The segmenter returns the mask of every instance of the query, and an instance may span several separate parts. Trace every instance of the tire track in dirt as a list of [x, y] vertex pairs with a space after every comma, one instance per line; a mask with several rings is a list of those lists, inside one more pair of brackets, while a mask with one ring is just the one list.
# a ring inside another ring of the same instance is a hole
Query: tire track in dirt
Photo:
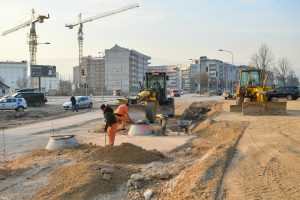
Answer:
[[[224, 194], [221, 199], [300, 199], [300, 183], [299, 185], [300, 176], [297, 159], [295, 160], [291, 159], [298, 152], [299, 146], [299, 142], [293, 136], [294, 131], [286, 131], [285, 121], [278, 120], [271, 123], [257, 122], [253, 122], [247, 129], [238, 146], [237, 154], [232, 163], [228, 172], [225, 176], [224, 185], [223, 183]], [[290, 130], [295, 130], [299, 123], [299, 120], [291, 120], [288, 127], [294, 127]], [[288, 148], [294, 148], [297, 149], [293, 152]], [[261, 125], [264, 124], [263, 131]]]

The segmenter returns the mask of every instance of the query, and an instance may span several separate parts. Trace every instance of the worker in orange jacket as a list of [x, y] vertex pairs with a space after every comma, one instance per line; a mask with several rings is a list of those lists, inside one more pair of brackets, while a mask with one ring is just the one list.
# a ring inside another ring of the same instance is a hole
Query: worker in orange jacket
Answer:
[[121, 121], [122, 123], [122, 130], [125, 130], [126, 121], [128, 120], [133, 122], [133, 121], [130, 116], [128, 111], [127, 100], [125, 99], [121, 99], [119, 100], [121, 104], [115, 111], [115, 113], [114, 111], [117, 121]]

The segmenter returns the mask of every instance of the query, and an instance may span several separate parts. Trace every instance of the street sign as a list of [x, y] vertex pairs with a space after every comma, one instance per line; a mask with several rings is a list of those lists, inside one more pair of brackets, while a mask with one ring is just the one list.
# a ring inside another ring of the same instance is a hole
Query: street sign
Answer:
[[56, 66], [44, 65], [31, 65], [30, 67], [31, 77], [56, 77]]

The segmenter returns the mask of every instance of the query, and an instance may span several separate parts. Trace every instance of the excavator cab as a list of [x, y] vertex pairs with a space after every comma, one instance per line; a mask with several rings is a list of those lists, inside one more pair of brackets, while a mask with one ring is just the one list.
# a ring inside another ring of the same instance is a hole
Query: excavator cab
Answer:
[[146, 85], [147, 89], [150, 89], [153, 94], [154, 92], [156, 97], [158, 105], [163, 105], [167, 98], [167, 89], [166, 85], [167, 77], [165, 73], [151, 72], [147, 72], [146, 75]]

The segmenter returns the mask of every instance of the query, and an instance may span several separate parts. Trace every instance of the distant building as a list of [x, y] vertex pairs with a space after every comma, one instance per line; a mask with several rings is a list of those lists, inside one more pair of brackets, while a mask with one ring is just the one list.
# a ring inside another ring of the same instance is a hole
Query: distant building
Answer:
[[8, 62], [0, 62], [0, 81], [1, 81], [6, 85], [10, 87], [11, 89], [15, 90], [20, 88], [20, 83], [25, 82], [24, 80], [27, 79], [27, 74], [28, 68], [27, 63], [26, 61], [18, 62], [10, 62], [6, 61]]
[[104, 94], [105, 90], [105, 58], [101, 57], [97, 57], [87, 56], [88, 57], [83, 57], [82, 63], [83, 67], [85, 70], [86, 81], [88, 88], [88, 93], [94, 95], [99, 95]]
[[148, 67], [149, 61], [152, 58], [148, 56], [133, 50], [127, 49], [116, 45], [110, 49], [105, 49], [105, 86], [108, 91], [121, 90], [122, 93], [125, 94], [138, 92], [140, 87], [138, 82], [143, 82], [144, 73], [148, 71]]
[[59, 89], [60, 82], [59, 73], [60, 72], [56, 72], [56, 77], [41, 77], [41, 91], [44, 92], [48, 93], [49, 92], [55, 94], [56, 94]]
[[4, 83], [0, 81], [0, 97], [4, 96], [9, 93], [9, 91], [10, 87], [5, 84]]
[[149, 66], [148, 70], [150, 71], [148, 72], [166, 72], [166, 74], [169, 78], [169, 80], [167, 82], [167, 87], [169, 88], [180, 89], [181, 87], [180, 68], [176, 65], [163, 65], [159, 66]]
[[240, 67], [215, 59], [209, 59], [205, 56], [201, 56], [200, 59], [190, 65], [190, 92], [197, 92], [202, 91], [200, 92], [211, 91], [234, 91], [238, 80], [239, 73]]
[[190, 93], [190, 67], [184, 67], [186, 68], [181, 68], [181, 89], [185, 91], [186, 92]]

